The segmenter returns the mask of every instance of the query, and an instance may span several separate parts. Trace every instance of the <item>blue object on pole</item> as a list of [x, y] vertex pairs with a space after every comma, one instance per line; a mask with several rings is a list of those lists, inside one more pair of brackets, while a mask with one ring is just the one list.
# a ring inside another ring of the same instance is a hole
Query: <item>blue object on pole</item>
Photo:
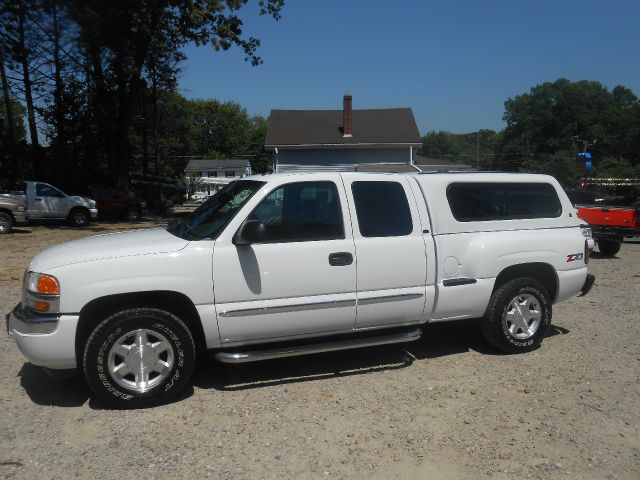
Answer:
[[588, 178], [591, 169], [592, 167], [592, 162], [590, 159], [585, 162], [586, 175]]

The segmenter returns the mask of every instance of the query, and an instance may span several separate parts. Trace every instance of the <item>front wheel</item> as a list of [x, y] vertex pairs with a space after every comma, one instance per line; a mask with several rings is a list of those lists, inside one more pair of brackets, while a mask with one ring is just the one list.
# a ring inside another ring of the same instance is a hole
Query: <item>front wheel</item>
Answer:
[[89, 222], [89, 213], [84, 209], [80, 208], [76, 208], [70, 212], [69, 217], [69, 221], [72, 226], [77, 227], [82, 227], [86, 226]]
[[117, 408], [143, 408], [166, 402], [181, 391], [187, 384], [191, 376], [195, 362], [195, 344], [190, 330], [177, 316], [162, 310], [151, 308], [135, 308], [116, 313], [99, 324], [90, 335], [85, 347], [83, 362], [83, 368], [88, 383], [95, 395], [106, 403]]
[[126, 220], [131, 221], [138, 221], [140, 218], [140, 211], [136, 208], [128, 208], [125, 214]]
[[501, 286], [493, 293], [482, 321], [482, 332], [488, 342], [497, 348], [508, 353], [518, 353], [530, 351], [538, 348], [545, 336], [552, 319], [552, 308], [548, 292], [538, 281], [532, 278], [519, 278], [508, 282]]

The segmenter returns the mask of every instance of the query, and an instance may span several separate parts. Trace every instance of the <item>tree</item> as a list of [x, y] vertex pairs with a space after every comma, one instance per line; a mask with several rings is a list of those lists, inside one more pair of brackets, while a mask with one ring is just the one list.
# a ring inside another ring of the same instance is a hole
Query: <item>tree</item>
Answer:
[[430, 131], [422, 138], [422, 148], [421, 153], [423, 155], [435, 158], [457, 156], [462, 153], [462, 148], [459, 137], [458, 135], [444, 131]]
[[627, 87], [617, 86], [611, 91], [599, 83], [592, 81], [572, 82], [566, 79], [559, 79], [554, 82], [548, 82], [532, 87], [530, 92], [508, 99], [505, 103], [504, 119], [507, 125], [503, 133], [502, 153], [520, 157], [518, 161], [523, 169], [553, 173], [572, 184], [571, 176], [582, 174], [582, 167], [575, 164], [575, 155], [584, 148], [577, 140], [591, 141], [597, 138], [597, 143], [588, 148], [594, 159], [594, 169], [602, 158], [613, 157], [628, 165], [636, 165], [640, 160], [640, 105], [636, 96]]
[[[144, 0], [117, 0], [111, 3], [100, 0], [89, 0], [82, 2], [68, 0], [64, 3], [79, 29], [79, 38], [88, 53], [88, 73], [98, 121], [108, 142], [107, 155], [109, 168], [114, 184], [122, 190], [127, 190], [131, 153], [129, 139], [129, 131], [137, 112], [140, 93], [144, 88], [143, 75], [145, 68], [151, 69], [174, 59], [182, 47], [189, 42], [194, 42], [198, 45], [209, 44], [217, 51], [226, 50], [235, 45], [243, 50], [246, 60], [253, 65], [261, 64], [261, 59], [256, 53], [261, 41], [253, 37], [244, 38], [238, 11], [247, 4], [249, 0], [218, 0], [191, 2], [168, 0], [151, 2]], [[259, 0], [258, 5], [261, 14], [267, 14], [278, 20], [284, 0]]]

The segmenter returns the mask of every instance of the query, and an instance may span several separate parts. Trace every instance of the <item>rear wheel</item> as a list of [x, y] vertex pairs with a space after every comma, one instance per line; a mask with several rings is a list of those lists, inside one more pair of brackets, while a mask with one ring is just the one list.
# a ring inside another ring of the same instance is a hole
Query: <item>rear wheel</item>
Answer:
[[195, 362], [195, 346], [193, 338], [187, 326], [176, 316], [166, 311], [152, 308], [135, 308], [119, 312], [106, 319], [95, 328], [86, 343], [83, 361], [83, 368], [88, 383], [95, 395], [106, 403], [117, 408], [143, 408], [166, 402], [181, 391], [187, 384], [191, 376]]
[[538, 348], [545, 336], [551, 322], [552, 310], [549, 295], [544, 287], [536, 280], [532, 278], [519, 278], [508, 282], [497, 289], [492, 295], [486, 312], [482, 320], [482, 331], [487, 341], [500, 350], [510, 353], [518, 353], [530, 351]]
[[597, 240], [598, 246], [600, 253], [606, 256], [613, 256], [617, 254], [621, 247], [622, 239], [613, 237], [611, 238], [605, 238]]
[[4, 212], [0, 212], [0, 234], [7, 234], [11, 232], [14, 223], [13, 218], [10, 214]]

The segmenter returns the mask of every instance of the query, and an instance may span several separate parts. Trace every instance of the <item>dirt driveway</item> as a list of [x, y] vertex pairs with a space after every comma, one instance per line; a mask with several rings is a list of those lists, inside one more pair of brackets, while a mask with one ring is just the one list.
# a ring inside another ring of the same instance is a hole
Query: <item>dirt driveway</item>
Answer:
[[[305, 478], [412, 479], [441, 478], [546, 478], [640, 479], [640, 242], [624, 244], [616, 259], [594, 256], [589, 266], [598, 279], [590, 295], [555, 306], [553, 329], [540, 350], [516, 357], [499, 354], [485, 345], [474, 322], [427, 326], [423, 339], [415, 344], [327, 354], [238, 366], [224, 366], [203, 360], [188, 391], [170, 405], [139, 411], [111, 411], [91, 399], [84, 382], [53, 380], [36, 367], [25, 362], [11, 339], [0, 334], [0, 478], [215, 478], [219, 479], [266, 478], [301, 479]], [[154, 227], [154, 221], [137, 224], [98, 224], [81, 231], [55, 225], [18, 228], [14, 234], [0, 237], [0, 311], [4, 313], [19, 301], [22, 275], [32, 255], [53, 244], [93, 234], [128, 228]]]

